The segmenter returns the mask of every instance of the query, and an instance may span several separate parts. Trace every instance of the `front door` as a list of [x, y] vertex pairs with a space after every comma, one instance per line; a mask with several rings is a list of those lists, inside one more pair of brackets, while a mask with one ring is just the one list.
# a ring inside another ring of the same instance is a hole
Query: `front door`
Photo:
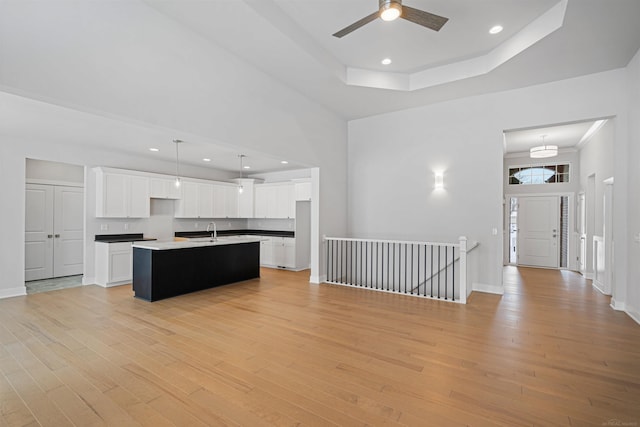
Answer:
[[559, 268], [559, 196], [545, 196], [543, 197], [520, 197], [518, 209], [518, 265], [554, 268]]

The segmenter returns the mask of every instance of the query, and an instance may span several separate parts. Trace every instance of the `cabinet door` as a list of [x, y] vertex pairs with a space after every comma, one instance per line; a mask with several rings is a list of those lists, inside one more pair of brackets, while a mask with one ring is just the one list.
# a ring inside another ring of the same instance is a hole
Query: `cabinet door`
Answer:
[[278, 266], [280, 267], [284, 266], [285, 258], [285, 249], [284, 245], [283, 238], [279, 237], [273, 237], [272, 240], [272, 248], [273, 252], [272, 257], [273, 257], [272, 261], [272, 265]]
[[167, 180], [159, 178], [151, 178], [150, 181], [150, 198], [167, 198], [167, 191], [166, 186]]
[[226, 201], [225, 186], [219, 185], [213, 185], [213, 218], [226, 218]]
[[148, 218], [150, 214], [149, 179], [145, 177], [134, 176], [126, 177], [128, 197], [127, 217], [140, 218]]
[[265, 238], [261, 241], [260, 250], [260, 265], [273, 265], [273, 249], [271, 239]]
[[214, 218], [214, 186], [209, 184], [204, 184], [201, 183], [197, 184], [198, 188], [198, 218]]
[[238, 196], [239, 196], [237, 188], [232, 186], [224, 186], [225, 204], [225, 213], [227, 218], [236, 218], [239, 216], [238, 211]]
[[183, 181], [180, 188], [181, 196], [179, 200], [175, 204], [175, 217], [180, 218], [198, 218], [198, 184], [196, 183]]
[[266, 218], [281, 218], [280, 214], [280, 210], [278, 209], [277, 190], [276, 186], [265, 186], [266, 210]]
[[312, 188], [310, 182], [299, 182], [295, 184], [295, 201], [307, 201], [311, 200], [311, 196]]
[[295, 238], [284, 238], [283, 249], [284, 247], [283, 254], [282, 265], [288, 268], [296, 268], [296, 255]]
[[149, 183], [150, 191], [150, 198], [175, 199], [180, 199], [180, 189], [175, 184], [175, 180], [168, 179], [164, 178], [151, 178]]
[[118, 217], [122, 218], [127, 217], [127, 197], [128, 193], [127, 188], [127, 176], [119, 174], [104, 173], [102, 187], [98, 194], [102, 193], [102, 205], [103, 211], [95, 213], [97, 216], [108, 217]]
[[254, 191], [255, 195], [254, 214], [255, 218], [267, 218], [267, 187], [261, 186], [255, 186]]
[[109, 244], [109, 263], [108, 284], [132, 280], [132, 250], [131, 243], [117, 243], [115, 244]]
[[276, 201], [277, 205], [276, 210], [276, 218], [295, 218], [295, 203], [294, 188], [292, 184], [286, 184], [275, 187], [276, 191]]

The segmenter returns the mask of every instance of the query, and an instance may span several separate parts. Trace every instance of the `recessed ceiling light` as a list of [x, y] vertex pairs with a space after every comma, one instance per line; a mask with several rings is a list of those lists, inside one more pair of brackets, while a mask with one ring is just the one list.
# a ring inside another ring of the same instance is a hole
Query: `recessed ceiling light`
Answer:
[[210, 162], [212, 160], [209, 158], [203, 158], [202, 160], [206, 162]]
[[494, 25], [489, 31], [489, 33], [494, 35], [500, 33], [503, 29], [504, 28], [500, 25]]
[[149, 151], [156, 152], [160, 151], [159, 150], [158, 148], [149, 148]]
[[381, 63], [384, 65], [388, 65], [392, 63], [392, 60], [390, 58], [386, 58], [381, 61]]
[[246, 169], [250, 169], [251, 167], [247, 165], [242, 168]]
[[283, 161], [282, 159], [281, 164], [288, 164], [288, 161], [284, 160]]

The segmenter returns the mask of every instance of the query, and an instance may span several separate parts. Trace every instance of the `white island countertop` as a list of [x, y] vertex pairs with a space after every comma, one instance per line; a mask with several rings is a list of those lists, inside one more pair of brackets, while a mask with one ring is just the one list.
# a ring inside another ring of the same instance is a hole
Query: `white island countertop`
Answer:
[[218, 237], [217, 240], [213, 241], [209, 237], [197, 238], [192, 238], [188, 240], [181, 241], [165, 240], [142, 242], [136, 242], [131, 246], [134, 248], [138, 248], [154, 250], [166, 250], [192, 248], [208, 246], [216, 246], [237, 244], [246, 243], [259, 242], [265, 239], [261, 236], [225, 236], [223, 237]]

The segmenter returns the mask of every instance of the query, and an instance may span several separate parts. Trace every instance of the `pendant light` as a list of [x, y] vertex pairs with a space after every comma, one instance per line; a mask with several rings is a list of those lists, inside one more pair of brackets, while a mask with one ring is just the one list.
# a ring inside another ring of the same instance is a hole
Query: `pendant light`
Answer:
[[176, 170], [175, 185], [178, 189], [181, 185], [181, 180], [179, 172], [179, 144], [184, 142], [182, 140], [178, 139], [174, 139], [173, 142], [175, 143], [176, 149]]
[[[239, 171], [240, 177], [238, 178], [242, 179], [243, 177], [243, 158], [247, 156], [244, 155], [242, 154], [238, 155], [238, 156], [240, 160], [240, 164]], [[239, 185], [238, 190], [239, 194], [242, 194], [244, 189], [242, 184]]]
[[558, 152], [558, 145], [545, 145], [545, 139], [548, 135], [542, 135], [542, 145], [534, 147], [530, 149], [530, 158], [547, 158], [557, 156]]

